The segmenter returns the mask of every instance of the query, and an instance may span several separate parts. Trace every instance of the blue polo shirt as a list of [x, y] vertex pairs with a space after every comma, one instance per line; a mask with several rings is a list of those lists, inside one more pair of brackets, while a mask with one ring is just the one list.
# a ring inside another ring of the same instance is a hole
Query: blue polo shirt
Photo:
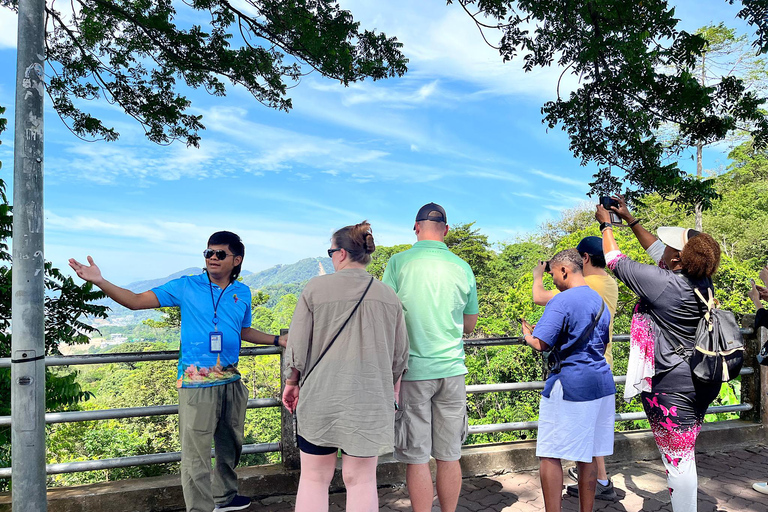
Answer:
[[[251, 326], [251, 296], [249, 287], [236, 281], [227, 286], [222, 293], [220, 286], [210, 282], [206, 272], [198, 275], [182, 277], [150, 290], [156, 295], [161, 307], [180, 307], [181, 319], [181, 346], [178, 365], [177, 380], [177, 387], [204, 387], [227, 384], [241, 378], [237, 367], [241, 342], [241, 329]], [[212, 352], [210, 344], [210, 332], [218, 331], [223, 334], [221, 352]], [[218, 301], [217, 311], [218, 323], [214, 326], [214, 304]]]
[[606, 306], [591, 336], [577, 344], [578, 340], [585, 329], [589, 329], [597, 315], [603, 301], [599, 294], [587, 286], [579, 286], [555, 295], [547, 304], [544, 313], [533, 331], [533, 335], [548, 345], [551, 349], [556, 348], [561, 351], [561, 371], [548, 377], [542, 395], [549, 398], [551, 390], [557, 380], [561, 381], [565, 401], [588, 401], [615, 394], [616, 390], [612, 374], [604, 356], [605, 347], [608, 342], [611, 322], [611, 314]]

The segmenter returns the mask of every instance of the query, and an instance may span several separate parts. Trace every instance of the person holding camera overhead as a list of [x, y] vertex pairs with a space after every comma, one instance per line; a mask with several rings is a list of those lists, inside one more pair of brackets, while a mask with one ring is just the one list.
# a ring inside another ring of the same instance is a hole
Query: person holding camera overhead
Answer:
[[[690, 229], [675, 227], [659, 227], [658, 232], [660, 241], [641, 226], [629, 213], [623, 198], [617, 197], [618, 206], [611, 206], [611, 212], [599, 203], [595, 215], [602, 232], [605, 258], [614, 275], [640, 297], [632, 318], [629, 361], [624, 396], [627, 401], [639, 394], [666, 469], [672, 507], [675, 512], [695, 512], [697, 508], [697, 473], [695, 461], [695, 443], [701, 428], [706, 410], [719, 393], [720, 383], [705, 383], [694, 377], [690, 366], [683, 357], [692, 351], [697, 327], [707, 307], [696, 297], [696, 288], [705, 296], [713, 292], [712, 276], [717, 270], [720, 260], [720, 246], [710, 235]], [[659, 265], [648, 265], [633, 261], [621, 252], [613, 235], [612, 212], [628, 222], [644, 249], [657, 261]]]
[[523, 321], [523, 336], [526, 343], [537, 351], [550, 351], [549, 360], [550, 373], [541, 396], [536, 454], [540, 459], [540, 476], [546, 512], [561, 512], [563, 477], [561, 459], [577, 461], [580, 511], [593, 511], [597, 480], [597, 464], [595, 458], [613, 454], [615, 406], [615, 387], [612, 374], [604, 356], [609, 337], [611, 315], [600, 295], [589, 287], [584, 278], [582, 257], [575, 248], [558, 252], [549, 262], [553, 281], [560, 292], [547, 302], [544, 313], [535, 328]]
[[315, 277], [309, 281], [302, 292], [292, 318], [285, 357], [288, 363], [282, 402], [288, 410], [297, 414], [298, 446], [300, 450], [301, 471], [295, 509], [299, 512], [320, 512], [329, 510], [328, 489], [335, 472], [338, 449], [342, 450], [342, 474], [347, 492], [347, 511], [378, 512], [376, 473], [378, 456], [391, 451], [394, 443], [394, 422], [399, 382], [408, 364], [408, 338], [402, 304], [393, 290], [367, 273], [365, 269], [376, 247], [368, 221], [339, 229], [333, 234], [328, 252], [336, 273]]

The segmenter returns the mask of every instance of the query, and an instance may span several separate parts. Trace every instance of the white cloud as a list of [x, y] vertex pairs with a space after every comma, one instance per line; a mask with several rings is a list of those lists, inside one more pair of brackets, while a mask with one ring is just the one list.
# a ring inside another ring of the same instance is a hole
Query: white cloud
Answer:
[[218, 177], [244, 170], [242, 162], [247, 156], [242, 149], [230, 144], [208, 140], [200, 148], [188, 147], [178, 144], [167, 147], [160, 147], [146, 141], [140, 141], [135, 144], [124, 141], [112, 143], [99, 143], [85, 144], [80, 142], [64, 145], [63, 150], [51, 157], [46, 163], [46, 172], [55, 179], [75, 178], [100, 184], [130, 183], [137, 186], [146, 186], [159, 180], [166, 181], [174, 181], [186, 178], [198, 179]]
[[[347, 0], [341, 3], [351, 11], [364, 27], [375, 27], [391, 36], [396, 36], [403, 44], [403, 51], [409, 59], [409, 74], [430, 79], [441, 78], [450, 81], [460, 80], [471, 83], [480, 88], [475, 93], [500, 95], [522, 94], [541, 99], [555, 98], [557, 83], [562, 71], [556, 66], [540, 69], [526, 74], [522, 69], [522, 57], [505, 64], [496, 50], [486, 44], [472, 19], [456, 4], [448, 5], [438, 0], [416, 2], [405, 0], [388, 2], [388, 9], [382, 9], [382, 3]], [[566, 94], [576, 83], [576, 78], [566, 74], [561, 84], [561, 94]], [[491, 30], [485, 33], [490, 42], [497, 43], [502, 33]]]
[[527, 180], [517, 175], [501, 171], [481, 171], [471, 170], [466, 173], [470, 177], [490, 179], [514, 182], [519, 183], [527, 183]]
[[4, 7], [0, 7], [0, 27], [3, 27], [0, 31], [0, 49], [5, 48], [16, 48], [17, 43], [18, 15], [13, 11]]
[[546, 179], [582, 188], [588, 188], [588, 183], [585, 181], [581, 181], [554, 174], [544, 172], [544, 171], [534, 169], [529, 172], [532, 174], [537, 175], [546, 178]]

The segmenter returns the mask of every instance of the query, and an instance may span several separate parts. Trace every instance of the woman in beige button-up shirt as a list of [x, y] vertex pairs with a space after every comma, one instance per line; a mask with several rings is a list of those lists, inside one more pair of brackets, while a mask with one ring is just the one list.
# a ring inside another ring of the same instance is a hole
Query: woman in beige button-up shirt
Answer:
[[[334, 473], [338, 449], [342, 449], [342, 472], [347, 491], [347, 510], [377, 511], [376, 467], [378, 455], [392, 451], [393, 446], [396, 391], [408, 361], [408, 341], [402, 306], [393, 289], [368, 275], [365, 268], [375, 247], [369, 224], [365, 222], [343, 228], [334, 234], [329, 252], [336, 273], [310, 279], [299, 300], [289, 330], [286, 357], [289, 363], [282, 403], [291, 411], [296, 411], [301, 462], [301, 474], [295, 511], [328, 511], [328, 488]], [[318, 364], [318, 359], [339, 331], [339, 336]], [[370, 283], [370, 287], [356, 312], [351, 313]]]

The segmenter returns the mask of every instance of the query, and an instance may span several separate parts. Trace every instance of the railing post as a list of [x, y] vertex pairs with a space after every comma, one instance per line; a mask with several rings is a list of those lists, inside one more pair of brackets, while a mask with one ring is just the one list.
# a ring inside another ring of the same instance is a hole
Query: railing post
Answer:
[[[281, 407], [281, 455], [283, 466], [289, 470], [298, 469], [300, 464], [299, 450], [296, 441], [296, 431], [295, 416], [288, 411], [285, 407]], [[280, 356], [280, 366], [281, 370], [280, 375], [280, 396], [282, 397], [285, 385], [284, 373], [287, 368], [287, 361], [285, 357], [285, 351], [281, 351]], [[288, 333], [288, 329], [281, 329], [281, 335]]]
[[[764, 371], [762, 366], [757, 363], [756, 357], [762, 345], [761, 338], [761, 332], [754, 331], [753, 333], [744, 337], [745, 345], [745, 366], [751, 366], [755, 368], [755, 372], [750, 376], [742, 376], [741, 385], [741, 394], [740, 401], [743, 403], [749, 403], [753, 405], [753, 410], [742, 412], [740, 416], [743, 420], [758, 422], [766, 424], [765, 411], [763, 410], [761, 396], [765, 391], [760, 389], [766, 385], [765, 375], [761, 375]], [[742, 320], [742, 327], [746, 329], [754, 329], [755, 319], [755, 314], [746, 314]], [[760, 330], [765, 337], [765, 329]]]

